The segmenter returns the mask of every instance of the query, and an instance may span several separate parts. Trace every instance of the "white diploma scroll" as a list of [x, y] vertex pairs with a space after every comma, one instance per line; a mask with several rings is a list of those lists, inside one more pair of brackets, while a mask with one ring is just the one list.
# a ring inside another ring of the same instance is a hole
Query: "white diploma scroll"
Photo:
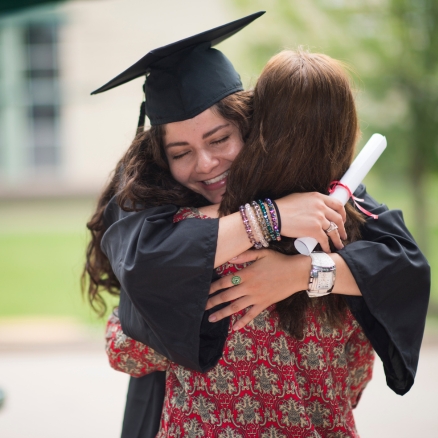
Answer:
[[[352, 193], [354, 192], [385, 149], [387, 145], [386, 137], [376, 133], [370, 139], [363, 148], [340, 181], [344, 185], [348, 187]], [[297, 238], [294, 245], [300, 254], [309, 255], [318, 243], [316, 239], [310, 237]], [[341, 186], [337, 186], [333, 192], [329, 196], [333, 197], [341, 201], [345, 206], [350, 196], [349, 192]]]

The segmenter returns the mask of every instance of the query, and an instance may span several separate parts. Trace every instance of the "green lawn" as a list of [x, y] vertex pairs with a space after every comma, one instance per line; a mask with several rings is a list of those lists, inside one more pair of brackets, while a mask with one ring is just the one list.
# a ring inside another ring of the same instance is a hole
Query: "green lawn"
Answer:
[[[0, 317], [11, 316], [61, 316], [72, 317], [88, 323], [96, 322], [97, 318], [81, 295], [79, 278], [83, 267], [85, 247], [88, 236], [84, 226], [93, 209], [94, 200], [88, 199], [63, 200], [5, 201], [0, 202]], [[416, 235], [412, 222], [412, 203], [402, 183], [388, 183], [382, 184], [376, 179], [368, 178], [367, 185], [370, 192], [377, 200], [384, 201], [391, 208], [401, 208], [405, 213], [406, 222]], [[438, 198], [438, 178], [431, 186], [430, 201], [430, 218], [438, 217], [438, 206], [432, 201]], [[430, 249], [438, 246], [438, 222], [430, 220]], [[438, 279], [433, 276], [433, 292], [434, 309], [438, 308]], [[435, 273], [438, 267], [438, 255], [436, 251], [430, 251], [429, 260]]]
[[80, 288], [80, 276], [83, 268], [85, 249], [88, 236], [84, 226], [93, 208], [94, 200], [86, 199], [66, 200], [17, 201], [0, 203], [0, 316], [65, 316], [92, 323], [96, 322], [97, 318], [81, 295]]
[[82, 268], [85, 239], [84, 233], [65, 232], [43, 233], [33, 233], [0, 235], [0, 264], [5, 270], [2, 276], [2, 291], [0, 299], [0, 311], [2, 315], [12, 316], [17, 314], [26, 315], [66, 315], [85, 316], [87, 313], [79, 298], [79, 276]]

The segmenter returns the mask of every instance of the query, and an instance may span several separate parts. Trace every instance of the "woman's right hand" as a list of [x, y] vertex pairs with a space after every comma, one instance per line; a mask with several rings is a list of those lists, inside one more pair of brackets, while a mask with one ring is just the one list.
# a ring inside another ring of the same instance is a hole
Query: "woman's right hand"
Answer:
[[[276, 200], [276, 203], [280, 212], [281, 220], [281, 235], [294, 238], [305, 237], [312, 237], [316, 239], [321, 246], [323, 251], [329, 253], [330, 249], [328, 238], [330, 238], [337, 249], [343, 249], [343, 245], [341, 238], [345, 240], [347, 236], [344, 225], [346, 218], [345, 208], [339, 200], [317, 192], [312, 192], [308, 193], [295, 193]], [[338, 229], [327, 234], [324, 232], [330, 227], [330, 222], [334, 222], [337, 225]]]

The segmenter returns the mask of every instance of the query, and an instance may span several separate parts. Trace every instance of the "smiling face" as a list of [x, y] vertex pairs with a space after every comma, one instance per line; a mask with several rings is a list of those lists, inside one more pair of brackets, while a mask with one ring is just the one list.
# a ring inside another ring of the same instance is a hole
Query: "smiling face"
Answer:
[[210, 202], [215, 204], [220, 202], [225, 191], [228, 172], [233, 161], [243, 146], [243, 141], [237, 126], [218, 115], [210, 108], [191, 119], [167, 124], [165, 129], [164, 146], [172, 176], [181, 184], [206, 198]]

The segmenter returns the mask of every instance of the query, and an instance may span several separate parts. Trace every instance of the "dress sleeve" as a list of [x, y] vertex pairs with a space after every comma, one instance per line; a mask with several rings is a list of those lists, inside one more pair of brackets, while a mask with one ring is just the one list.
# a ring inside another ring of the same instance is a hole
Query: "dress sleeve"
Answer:
[[134, 377], [141, 377], [156, 371], [165, 371], [169, 363], [168, 359], [156, 352], [151, 348], [141, 343], [130, 338], [123, 333], [116, 309], [109, 318], [107, 323], [105, 336], [106, 342], [105, 349], [109, 360], [110, 366], [114, 369], [128, 374]]
[[218, 230], [218, 219], [192, 219], [173, 223], [173, 218], [179, 207], [171, 205], [146, 209], [138, 212], [126, 212], [119, 208], [114, 197], [106, 208], [104, 217], [107, 228], [101, 243], [102, 250], [108, 258], [112, 268], [121, 285], [119, 315], [123, 332], [128, 336], [147, 345], [174, 362], [197, 371], [205, 371], [215, 365], [220, 356], [227, 335], [228, 318], [219, 324], [209, 323], [204, 309], [207, 301], [213, 272]]
[[349, 244], [338, 252], [349, 266], [363, 297], [346, 297], [349, 307], [383, 362], [388, 386], [396, 393], [402, 395], [409, 391], [414, 381], [418, 363], [430, 293], [430, 267], [404, 223], [402, 212], [398, 210], [390, 210], [384, 205], [378, 203], [366, 193], [366, 188], [362, 184], [355, 193], [357, 197], [364, 198], [363, 207], [371, 212], [379, 215], [377, 220], [368, 218], [362, 230], [362, 240]]

